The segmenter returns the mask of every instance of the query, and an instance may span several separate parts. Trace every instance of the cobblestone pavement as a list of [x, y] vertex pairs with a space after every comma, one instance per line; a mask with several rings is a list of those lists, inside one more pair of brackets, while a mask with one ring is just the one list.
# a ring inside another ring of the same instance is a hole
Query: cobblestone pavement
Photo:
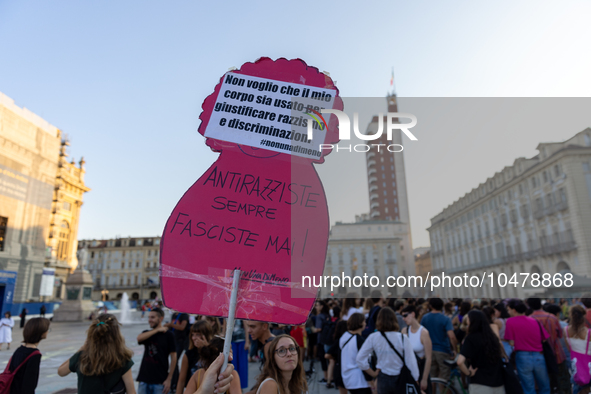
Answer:
[[[86, 331], [89, 324], [85, 322], [75, 323], [52, 323], [48, 338], [40, 343], [39, 349], [42, 353], [39, 382], [36, 390], [36, 394], [57, 394], [76, 393], [77, 380], [75, 374], [71, 374], [66, 377], [62, 378], [57, 375], [57, 368], [74, 354], [83, 344], [86, 337]], [[126, 345], [133, 350], [134, 354], [133, 358], [134, 364], [132, 371], [134, 379], [137, 375], [145, 347], [138, 345], [136, 339], [138, 334], [149, 327], [146, 321], [141, 321], [139, 312], [134, 312], [134, 317], [138, 324], [122, 325], [122, 332], [126, 340]], [[17, 322], [13, 330], [13, 341], [9, 352], [5, 347], [0, 352], [0, 370], [3, 371], [14, 350], [19, 346], [22, 339], [22, 330]], [[338, 394], [336, 389], [327, 389], [323, 383], [317, 383], [322, 377], [322, 372], [317, 372], [310, 378], [310, 394]], [[259, 372], [260, 363], [249, 363], [249, 389], [253, 385]], [[321, 365], [317, 362], [315, 366], [319, 371]]]

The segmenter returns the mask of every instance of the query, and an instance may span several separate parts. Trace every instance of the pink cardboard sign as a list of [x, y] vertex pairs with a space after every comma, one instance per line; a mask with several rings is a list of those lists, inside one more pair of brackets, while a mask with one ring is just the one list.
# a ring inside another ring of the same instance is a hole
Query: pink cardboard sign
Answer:
[[[324, 108], [343, 110], [343, 105], [332, 79], [299, 59], [294, 60], [262, 58], [223, 75], [212, 94], [204, 101], [199, 132], [207, 137], [206, 144], [220, 155], [207, 171], [187, 190], [172, 212], [165, 226], [161, 242], [160, 271], [162, 293], [166, 307], [189, 313], [227, 317], [233, 269], [242, 270], [235, 318], [300, 325], [305, 322], [314, 303], [316, 288], [302, 288], [302, 275], [323, 275], [329, 232], [328, 208], [322, 185], [312, 163], [322, 163], [329, 150], [319, 150], [319, 144], [334, 144], [338, 142], [337, 118], [324, 116], [324, 126], [305, 113]], [[308, 120], [315, 123], [314, 137], [310, 139], [306, 132]]]

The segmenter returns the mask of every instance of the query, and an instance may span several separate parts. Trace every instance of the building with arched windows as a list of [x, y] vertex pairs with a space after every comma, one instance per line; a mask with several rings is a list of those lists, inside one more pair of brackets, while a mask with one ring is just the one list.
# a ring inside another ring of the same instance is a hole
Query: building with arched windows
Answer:
[[130, 300], [143, 300], [161, 298], [159, 275], [159, 269], [160, 237], [132, 237], [101, 240], [81, 240], [77, 243], [79, 248], [86, 248], [88, 252], [88, 262], [86, 268], [91, 274], [94, 284], [92, 296], [92, 300], [114, 300], [121, 299], [123, 293], [127, 292]]
[[517, 158], [512, 165], [504, 168], [450, 205], [432, 219], [429, 231], [431, 243], [432, 275], [485, 275], [485, 283], [481, 288], [471, 287], [466, 288], [456, 287], [439, 292], [440, 295], [452, 297], [525, 297], [537, 294], [566, 294], [570, 297], [581, 296], [564, 287], [564, 274], [569, 272], [575, 275], [574, 288], [583, 288], [576, 283], [591, 277], [591, 245], [588, 241], [591, 235], [591, 128], [587, 128], [564, 142], [540, 143], [537, 148], [540, 153], [531, 158]]
[[[321, 285], [321, 297], [344, 297], [348, 294], [354, 293], [358, 297], [370, 297], [373, 288], [371, 283], [358, 282], [365, 276], [378, 278], [383, 284], [388, 276], [404, 275], [405, 260], [406, 252], [402, 243], [403, 238], [407, 231], [406, 225], [400, 222], [383, 220], [377, 221], [368, 220], [367, 215], [357, 215], [355, 223], [346, 223], [338, 222], [332, 226], [328, 244], [325, 268], [323, 275], [342, 278], [343, 283], [331, 290], [330, 281], [328, 286]], [[396, 287], [384, 289], [383, 295], [391, 297], [402, 296], [402, 290]]]

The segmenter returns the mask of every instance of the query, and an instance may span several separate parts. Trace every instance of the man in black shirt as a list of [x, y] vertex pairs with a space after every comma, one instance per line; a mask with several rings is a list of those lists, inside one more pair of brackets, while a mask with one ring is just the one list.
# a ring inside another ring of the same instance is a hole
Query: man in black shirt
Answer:
[[[179, 312], [176, 312], [172, 315], [171, 322], [162, 325], [167, 328], [174, 334], [177, 357], [177, 360], [182, 359], [182, 352], [188, 348], [188, 343], [187, 339], [189, 335], [190, 327], [188, 314]], [[172, 381], [172, 389], [175, 391], [179, 376], [178, 365], [175, 365]]]
[[381, 308], [385, 306], [385, 301], [380, 291], [378, 290], [373, 290], [371, 294], [371, 298], [374, 305], [369, 312], [368, 317], [366, 321], [366, 328], [363, 330], [362, 335], [365, 340], [368, 336], [375, 331], [376, 327], [377, 319], [378, 314]]
[[187, 340], [190, 329], [189, 318], [188, 314], [180, 312], [176, 312], [172, 315], [171, 322], [163, 324], [163, 326], [168, 328], [173, 334], [175, 339], [177, 354], [179, 357], [184, 349], [185, 350], [188, 345]]
[[[148, 314], [148, 320], [151, 330], [145, 330], [137, 338], [139, 344], [145, 346], [145, 350], [137, 379], [139, 383], [138, 394], [167, 394], [170, 390], [172, 377], [177, 360], [177, 356], [174, 336], [167, 328], [161, 325], [164, 318], [164, 312], [159, 308], [155, 308]], [[169, 369], [169, 354], [171, 359]]]

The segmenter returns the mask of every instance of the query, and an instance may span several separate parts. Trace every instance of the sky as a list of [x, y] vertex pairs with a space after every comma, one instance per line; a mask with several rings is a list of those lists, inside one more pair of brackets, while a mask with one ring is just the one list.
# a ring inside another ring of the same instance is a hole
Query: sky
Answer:
[[[395, 71], [395, 89], [399, 97], [431, 98], [468, 97], [591, 97], [591, 30], [587, 27], [591, 16], [591, 3], [584, 1], [415, 2], [387, 1], [382, 2], [302, 1], [287, 7], [271, 1], [231, 2], [155, 1], [97, 2], [0, 0], [0, 91], [62, 130], [71, 140], [70, 157], [86, 159], [86, 183], [92, 190], [84, 196], [78, 239], [160, 235], [167, 219], [179, 198], [209, 167], [216, 158], [197, 131], [202, 102], [228, 69], [264, 56], [300, 58], [323, 71], [328, 71], [344, 97], [383, 97], [389, 92], [392, 67]], [[471, 144], [458, 134], [449, 138], [457, 144], [451, 156], [437, 163], [437, 171], [444, 174], [469, 164], [469, 174], [456, 180], [443, 197], [423, 199], [436, 177], [424, 167], [435, 156], [420, 140], [405, 152], [414, 247], [428, 245], [428, 219], [519, 156], [533, 156], [542, 137], [533, 129], [522, 129], [507, 151], [489, 129], [481, 128], [480, 140], [498, 143], [498, 148], [487, 143]], [[370, 209], [360, 200], [348, 207], [339, 194], [328, 194], [331, 222], [352, 220], [355, 214]], [[543, 138], [560, 142], [582, 130], [558, 125]], [[353, 182], [344, 177], [343, 182], [363, 184], [365, 171], [363, 167]], [[488, 154], [474, 164], [474, 146]]]

